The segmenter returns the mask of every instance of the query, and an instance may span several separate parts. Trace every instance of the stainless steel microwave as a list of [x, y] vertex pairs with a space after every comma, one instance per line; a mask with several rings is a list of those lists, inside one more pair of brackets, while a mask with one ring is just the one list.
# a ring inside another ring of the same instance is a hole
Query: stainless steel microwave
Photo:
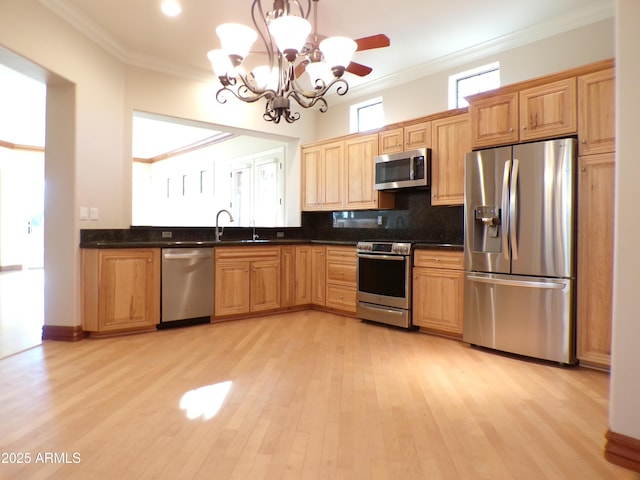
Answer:
[[405, 188], [426, 187], [430, 186], [431, 149], [425, 148], [378, 156], [375, 157], [375, 190], [395, 190]]

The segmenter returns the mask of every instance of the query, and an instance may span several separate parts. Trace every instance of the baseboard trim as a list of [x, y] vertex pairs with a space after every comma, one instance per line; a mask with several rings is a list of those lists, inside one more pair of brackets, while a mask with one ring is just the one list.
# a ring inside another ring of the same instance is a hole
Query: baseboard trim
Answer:
[[44, 325], [42, 329], [42, 340], [52, 340], [73, 342], [82, 340], [85, 336], [83, 331], [82, 326], [66, 326]]
[[605, 447], [605, 459], [609, 462], [640, 473], [640, 440], [632, 437], [617, 433], [608, 430], [605, 436], [607, 440]]

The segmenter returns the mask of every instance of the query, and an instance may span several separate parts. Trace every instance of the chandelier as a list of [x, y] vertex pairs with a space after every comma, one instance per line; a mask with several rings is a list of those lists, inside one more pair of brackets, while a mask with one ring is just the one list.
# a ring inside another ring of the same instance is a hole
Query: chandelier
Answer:
[[[383, 35], [367, 37], [356, 41], [345, 37], [324, 37], [317, 34], [317, 0], [274, 0], [272, 10], [264, 10], [261, 0], [253, 0], [251, 8], [252, 21], [255, 29], [236, 23], [228, 23], [217, 26], [216, 32], [223, 48], [210, 51], [208, 57], [222, 86], [216, 94], [217, 101], [222, 104], [227, 103], [227, 96], [231, 95], [244, 102], [252, 103], [262, 99], [266, 100], [264, 119], [278, 124], [283, 117], [289, 124], [300, 118], [300, 112], [291, 110], [291, 99], [304, 109], [318, 106], [320, 112], [327, 112], [328, 106], [325, 96], [335, 85], [335, 92], [341, 96], [347, 93], [349, 86], [342, 76], [347, 71], [363, 76], [371, 72], [372, 68], [352, 62], [351, 58], [356, 51], [389, 45], [389, 39]], [[266, 63], [247, 71], [245, 60], [258, 36], [262, 40]], [[306, 71], [311, 85], [306, 87], [300, 78]], [[313, 1], [313, 31], [309, 19]]]

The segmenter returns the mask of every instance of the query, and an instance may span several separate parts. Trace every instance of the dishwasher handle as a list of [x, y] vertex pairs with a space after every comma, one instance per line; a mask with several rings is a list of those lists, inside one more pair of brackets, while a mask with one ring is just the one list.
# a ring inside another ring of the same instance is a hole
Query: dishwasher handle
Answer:
[[163, 252], [162, 257], [163, 259], [174, 260], [194, 259], [207, 258], [211, 258], [213, 257], [212, 253], [208, 252], [195, 252], [179, 253], [175, 253]]

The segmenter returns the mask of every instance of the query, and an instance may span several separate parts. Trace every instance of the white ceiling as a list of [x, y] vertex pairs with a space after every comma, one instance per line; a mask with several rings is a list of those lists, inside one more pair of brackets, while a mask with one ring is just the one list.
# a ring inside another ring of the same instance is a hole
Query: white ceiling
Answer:
[[[469, 59], [469, 55], [487, 48], [507, 48], [511, 45], [539, 39], [613, 16], [615, 0], [398, 0], [323, 0], [318, 2], [318, 32], [323, 35], [341, 35], [357, 38], [383, 33], [391, 39], [391, 47], [355, 53], [353, 60], [374, 68], [369, 76], [361, 78], [345, 73], [352, 90], [399, 79], [410, 80]], [[178, 0], [182, 5], [183, 13], [174, 19], [164, 16], [160, 10], [160, 0], [39, 0], [46, 6], [124, 62], [133, 65], [203, 79], [214, 78], [206, 55], [209, 50], [220, 46], [215, 31], [217, 25], [226, 21], [250, 24], [250, 1], [192, 0]], [[156, 119], [135, 119], [138, 131], [134, 139], [134, 157], [148, 158], [193, 142], [195, 137], [210, 137], [212, 130], [191, 131], [183, 125], [179, 125], [180, 132], [165, 134], [167, 123]], [[33, 90], [28, 89], [22, 96], [32, 104]], [[0, 82], [7, 81], [8, 69], [0, 69]], [[165, 138], [178, 139], [170, 144], [159, 144]], [[264, 9], [271, 9], [272, 2], [264, 0]], [[0, 139], [22, 144], [22, 136], [19, 142], [5, 137]]]

